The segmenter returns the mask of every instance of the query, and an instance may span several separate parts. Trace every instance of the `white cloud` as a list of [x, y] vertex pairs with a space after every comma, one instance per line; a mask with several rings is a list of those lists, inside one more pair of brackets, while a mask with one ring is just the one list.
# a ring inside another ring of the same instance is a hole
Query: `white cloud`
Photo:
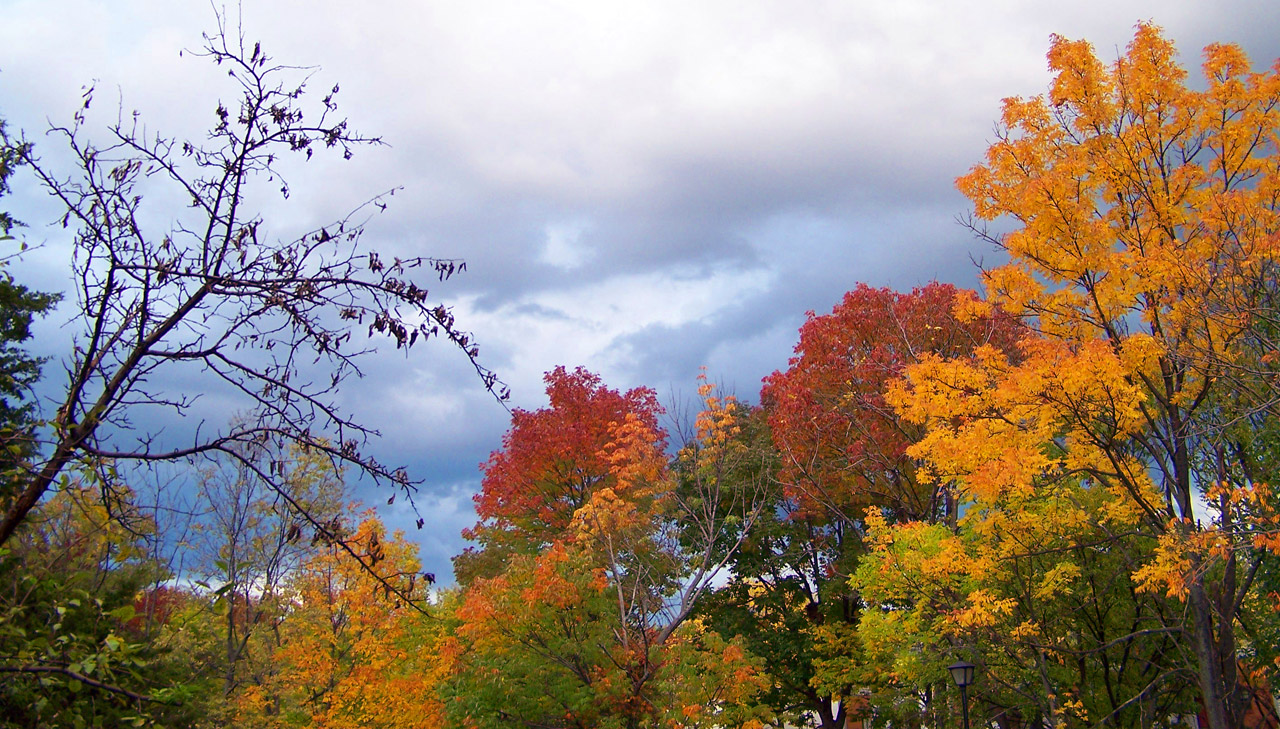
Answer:
[[557, 365], [585, 364], [616, 386], [628, 383], [642, 384], [644, 373], [635, 371], [636, 353], [629, 351], [622, 340], [653, 325], [674, 328], [711, 317], [728, 304], [763, 292], [770, 285], [771, 275], [764, 270], [722, 270], [706, 274], [693, 270], [629, 275], [623, 274], [604, 281], [590, 281], [571, 288], [533, 293], [493, 310], [477, 311], [468, 300], [457, 303], [458, 318], [474, 328], [487, 347], [502, 350], [504, 359], [516, 367], [516, 380], [510, 383], [523, 399], [541, 395], [541, 374]]
[[577, 269], [592, 257], [592, 251], [584, 246], [581, 239], [584, 233], [590, 229], [590, 224], [585, 219], [559, 223], [549, 223], [544, 227], [546, 242], [539, 260], [565, 270]]

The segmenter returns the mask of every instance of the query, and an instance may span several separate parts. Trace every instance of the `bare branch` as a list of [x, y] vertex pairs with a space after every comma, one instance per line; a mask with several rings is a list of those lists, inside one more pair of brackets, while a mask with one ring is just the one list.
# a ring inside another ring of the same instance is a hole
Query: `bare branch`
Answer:
[[[306, 89], [315, 71], [274, 64], [256, 43], [248, 52], [243, 36], [218, 17], [218, 30], [195, 55], [226, 68], [239, 97], [234, 105], [217, 102], [207, 142], [193, 142], [147, 134], [135, 115], [115, 121], [104, 147], [87, 140], [83, 130], [94, 93], [90, 88], [71, 125], [49, 130], [68, 145], [78, 170], [66, 177], [43, 164], [25, 144], [18, 151], [50, 194], [64, 205], [63, 226], [74, 229], [72, 264], [84, 327], [66, 364], [66, 395], [42, 437], [45, 460], [32, 464], [16, 498], [3, 505], [0, 540], [3, 544], [70, 463], [84, 457], [147, 461], [185, 459], [263, 438], [320, 449], [338, 464], [411, 493], [415, 484], [401, 469], [384, 466], [362, 451], [376, 431], [337, 406], [336, 395], [350, 376], [361, 377], [360, 360], [374, 351], [373, 339], [388, 340], [399, 350], [439, 336], [463, 353], [486, 388], [502, 402], [507, 388], [482, 364], [472, 335], [458, 327], [451, 310], [431, 297], [426, 280], [444, 281], [466, 268], [461, 261], [423, 257], [386, 259], [360, 242], [367, 222], [386, 207], [393, 190], [365, 201], [343, 216], [291, 239], [272, 232], [249, 189], [263, 181], [278, 184], [281, 196], [290, 197], [281, 161], [292, 156], [308, 161], [317, 151], [335, 150], [348, 160], [357, 149], [381, 141], [354, 131], [337, 113], [337, 85], [313, 105]], [[195, 392], [230, 393], [251, 425], [220, 433], [200, 428], [183, 443], [158, 424], [134, 432], [135, 424], [186, 416], [199, 395], [166, 383], [201, 382]], [[166, 187], [190, 203], [186, 211], [152, 211]], [[160, 230], [151, 222], [157, 219], [175, 221]]]

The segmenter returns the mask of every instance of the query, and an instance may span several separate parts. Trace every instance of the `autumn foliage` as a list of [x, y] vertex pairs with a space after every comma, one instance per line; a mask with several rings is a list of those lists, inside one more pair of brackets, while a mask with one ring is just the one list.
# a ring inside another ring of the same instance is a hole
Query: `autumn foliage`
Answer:
[[[1202, 80], [1189, 81], [1172, 45], [1153, 24], [1140, 24], [1124, 54], [1108, 65], [1084, 42], [1054, 37], [1048, 59], [1054, 80], [1045, 96], [1008, 99], [987, 158], [956, 182], [973, 205], [972, 230], [1007, 256], [982, 275], [983, 293], [935, 282], [905, 293], [858, 284], [827, 314], [808, 313], [787, 368], [766, 377], [757, 407], [698, 377], [696, 414], [670, 420], [650, 387], [619, 391], [583, 368], [547, 372], [545, 407], [513, 411], [509, 430], [482, 468], [470, 548], [454, 559], [458, 586], [435, 590], [411, 543], [368, 511], [341, 506], [342, 476], [327, 459], [290, 451], [278, 473], [325, 523], [294, 523], [245, 481], [213, 516], [236, 526], [208, 555], [214, 577], [178, 587], [146, 556], [157, 522], [129, 509], [130, 493], [99, 505], [80, 482], [64, 486], [0, 554], [0, 641], [37, 670], [0, 664], [0, 692], [37, 723], [75, 707], [77, 692], [93, 692], [95, 717], [145, 724], [177, 705], [194, 726], [651, 729], [884, 726], [957, 727], [962, 709], [945, 667], [959, 659], [979, 665], [979, 680], [967, 690], [975, 726], [1144, 728], [1180, 725], [1199, 712], [1207, 729], [1249, 729], [1280, 724], [1270, 700], [1280, 647], [1280, 386], [1280, 65], [1258, 74], [1235, 46], [1205, 48]], [[147, 666], [180, 671], [206, 675], [169, 691], [148, 684]]]
[[763, 680], [758, 666], [737, 641], [727, 641], [690, 616], [699, 595], [707, 590], [763, 506], [755, 487], [725, 481], [735, 462], [736, 400], [718, 395], [704, 379], [698, 391], [706, 406], [696, 419], [694, 438], [681, 449], [674, 472], [665, 449], [667, 434], [656, 424], [660, 410], [651, 391], [639, 388], [623, 395], [602, 385], [599, 378], [580, 369], [571, 375], [561, 368], [547, 374], [548, 407], [534, 412], [516, 411], [503, 447], [488, 460], [477, 510], [485, 520], [467, 534], [481, 545], [463, 565], [480, 564], [496, 552], [502, 557], [492, 575], [473, 574], [456, 616], [460, 623], [448, 648], [453, 667], [444, 705], [461, 726], [702, 726], [710, 722], [740, 724], [754, 715], [747, 699], [760, 689]]
[[935, 519], [943, 517], [947, 506], [943, 491], [916, 478], [914, 462], [906, 450], [922, 436], [922, 428], [901, 419], [885, 399], [887, 387], [908, 367], [927, 357], [967, 358], [979, 347], [1011, 351], [1022, 330], [1013, 318], [998, 313], [961, 319], [953, 312], [975, 294], [935, 282], [907, 294], [860, 285], [848, 293], [829, 315], [810, 315], [800, 331], [800, 341], [786, 371], [766, 377], [762, 398], [768, 405], [770, 427], [783, 458], [781, 475], [790, 493], [804, 508], [819, 514], [828, 508], [855, 519], [869, 506], [888, 509], [906, 519]]
[[579, 368], [570, 373], [561, 366], [546, 375], [548, 408], [533, 412], [516, 410], [502, 449], [495, 452], [484, 466], [485, 477], [475, 505], [478, 514], [498, 529], [517, 532], [531, 544], [544, 544], [567, 528], [576, 509], [584, 505], [598, 488], [614, 480], [614, 464], [604, 449], [613, 439], [612, 429], [630, 418], [656, 436], [659, 408], [654, 391], [642, 387], [623, 394], [604, 386], [599, 377]]
[[622, 394], [605, 386], [597, 376], [579, 368], [571, 372], [560, 366], [545, 376], [549, 406], [536, 411], [516, 410], [502, 447], [482, 466], [484, 473], [481, 491], [476, 497], [476, 509], [481, 521], [463, 535], [481, 544], [481, 550], [469, 550], [454, 561], [463, 583], [474, 574], [490, 576], [501, 568], [491, 563], [509, 553], [531, 553], [551, 544], [568, 529], [578, 509], [586, 505], [597, 491], [615, 487], [617, 467], [606, 448], [614, 439], [613, 429], [631, 420], [632, 437], [650, 441], [643, 446], [660, 453], [665, 444], [657, 423], [661, 409], [652, 390], [640, 387]]
[[[989, 303], [1018, 316], [1036, 331], [1019, 346], [1019, 359], [988, 348], [971, 361], [932, 356], [911, 369], [891, 398], [908, 421], [926, 426], [929, 432], [909, 453], [925, 462], [928, 481], [956, 484], [971, 503], [973, 529], [985, 531], [1050, 493], [1077, 503], [1066, 518], [1113, 552], [1129, 554], [1126, 568], [1135, 593], [1162, 593], [1186, 604], [1185, 617], [1147, 613], [1153, 624], [1134, 623], [1116, 641], [1138, 646], [1151, 634], [1174, 635], [1188, 648], [1182, 676], [1193, 676], [1212, 729], [1239, 726], [1250, 698], [1239, 670], [1243, 650], [1257, 640], [1242, 621], [1254, 579], [1270, 558], [1250, 533], [1268, 525], [1231, 506], [1256, 500], [1261, 484], [1259, 432], [1237, 427], [1274, 407], [1269, 384], [1247, 373], [1263, 360], [1280, 220], [1277, 216], [1280, 182], [1276, 148], [1280, 117], [1280, 73], [1255, 74], [1238, 47], [1215, 45], [1205, 49], [1203, 90], [1190, 88], [1172, 46], [1153, 25], [1142, 24], [1125, 54], [1108, 68], [1086, 43], [1056, 37], [1048, 59], [1056, 76], [1046, 97], [1006, 100], [999, 136], [986, 158], [957, 184], [973, 202], [978, 221], [1010, 218], [1016, 228], [988, 238], [1008, 253], [1010, 263], [984, 273]], [[1179, 674], [1172, 667], [1150, 684], [1176, 687]], [[1078, 584], [1074, 564], [1055, 572], [1064, 585]]]
[[402, 534], [387, 535], [380, 520], [366, 512], [346, 543], [358, 551], [354, 556], [335, 544], [327, 544], [302, 565], [288, 587], [289, 615], [276, 629], [278, 637], [270, 658], [275, 668], [268, 679], [239, 691], [234, 722], [239, 726], [280, 727], [293, 725], [301, 720], [310, 725], [340, 729], [375, 727], [417, 727], [431, 729], [442, 726], [442, 707], [434, 691], [440, 679], [434, 652], [439, 627], [424, 623], [421, 611], [426, 603], [427, 581], [420, 575], [415, 546], [406, 542]]

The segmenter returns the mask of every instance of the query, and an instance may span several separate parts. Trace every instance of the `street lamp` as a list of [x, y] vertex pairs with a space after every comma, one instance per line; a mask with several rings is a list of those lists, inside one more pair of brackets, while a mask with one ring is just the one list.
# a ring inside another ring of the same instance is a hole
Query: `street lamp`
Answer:
[[967, 687], [973, 683], [976, 665], [965, 661], [959, 661], [947, 667], [953, 680], [961, 691], [962, 701], [963, 729], [970, 729], [970, 724], [968, 706]]

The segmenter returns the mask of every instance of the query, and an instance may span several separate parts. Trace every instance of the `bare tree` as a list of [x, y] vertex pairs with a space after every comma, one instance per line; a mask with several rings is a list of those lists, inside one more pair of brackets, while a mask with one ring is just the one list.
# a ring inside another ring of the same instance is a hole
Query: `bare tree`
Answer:
[[[66, 363], [66, 395], [44, 432], [40, 457], [29, 464], [0, 520], [1, 545], [73, 462], [168, 461], [220, 453], [240, 463], [288, 501], [284, 464], [245, 457], [266, 445], [279, 454], [292, 444], [323, 454], [337, 467], [389, 484], [411, 496], [416, 484], [403, 469], [387, 467], [364, 452], [374, 431], [337, 406], [336, 393], [373, 347], [359, 341], [381, 335], [401, 349], [438, 335], [462, 351], [488, 390], [505, 399], [505, 387], [481, 364], [471, 336], [458, 328], [448, 308], [431, 301], [422, 278], [444, 280], [466, 267], [460, 261], [428, 258], [386, 259], [360, 245], [365, 219], [387, 206], [379, 196], [321, 228], [288, 240], [278, 239], [252, 203], [251, 183], [271, 182], [287, 198], [290, 190], [280, 173], [286, 158], [308, 159], [325, 150], [350, 158], [355, 148], [381, 142], [353, 131], [337, 114], [337, 85], [312, 106], [306, 88], [310, 71], [274, 63], [256, 43], [251, 46], [219, 16], [217, 32], [206, 37], [200, 56], [226, 69], [240, 98], [234, 106], [216, 105], [214, 125], [203, 143], [150, 135], [134, 115], [111, 125], [109, 142], [101, 147], [85, 139], [83, 129], [93, 90], [70, 126], [50, 129], [68, 145], [78, 169], [63, 178], [20, 144], [18, 151], [49, 192], [65, 206], [63, 225], [74, 229], [75, 300], [84, 326]], [[195, 413], [193, 391], [230, 392], [244, 418], [222, 428], [196, 427], [180, 441], [138, 424]], [[190, 207], [157, 215], [147, 203], [177, 192]], [[319, 531], [328, 529], [296, 502], [290, 504]], [[157, 219], [177, 221], [157, 230], [150, 222]], [[182, 390], [162, 384], [188, 378]]]

